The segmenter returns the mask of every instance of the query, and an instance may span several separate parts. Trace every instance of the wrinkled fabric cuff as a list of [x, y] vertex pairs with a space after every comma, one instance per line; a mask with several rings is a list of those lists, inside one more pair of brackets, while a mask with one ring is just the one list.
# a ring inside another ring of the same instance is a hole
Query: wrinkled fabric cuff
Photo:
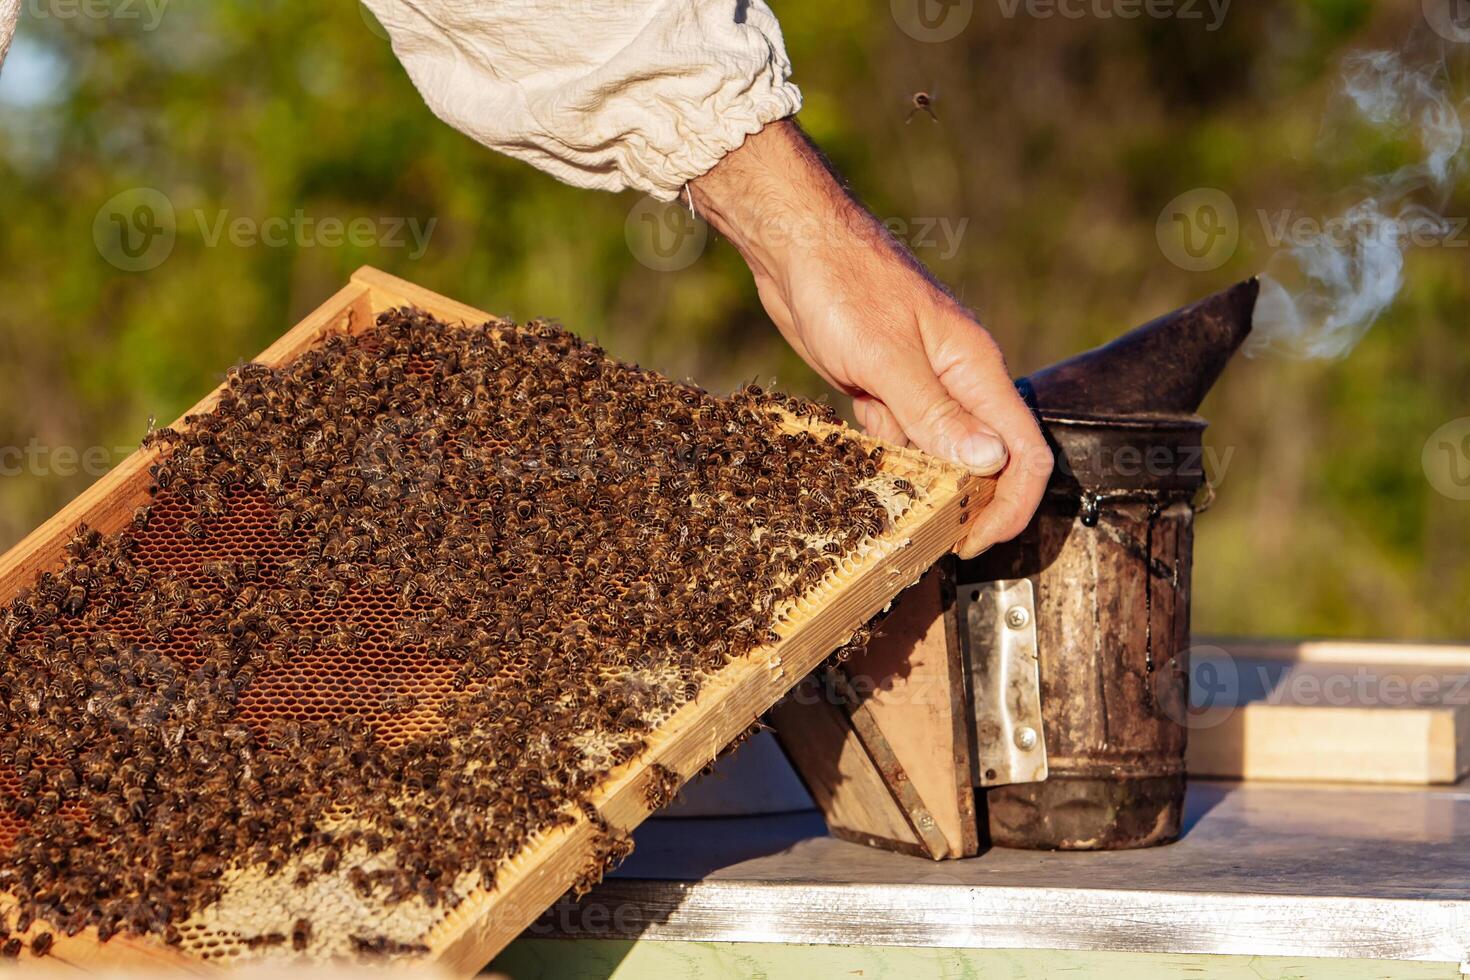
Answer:
[[630, 140], [625, 148], [623, 163], [618, 167], [628, 186], [665, 201], [676, 199], [687, 183], [707, 173], [727, 154], [741, 146], [746, 137], [760, 131], [766, 124], [794, 115], [801, 107], [801, 95], [798, 87], [788, 81], [775, 85], [768, 84], [721, 109], [699, 106], [688, 107], [676, 122], [678, 129], [689, 134], [687, 142], [665, 148], [640, 145], [640, 141]]
[[776, 18], [763, 0], [528, 0], [486, 3], [482, 0], [365, 0], [391, 35], [394, 50], [430, 108], [446, 122], [490, 148], [525, 161], [575, 186], [615, 191], [633, 188], [667, 201], [766, 124], [793, 114], [802, 106]]

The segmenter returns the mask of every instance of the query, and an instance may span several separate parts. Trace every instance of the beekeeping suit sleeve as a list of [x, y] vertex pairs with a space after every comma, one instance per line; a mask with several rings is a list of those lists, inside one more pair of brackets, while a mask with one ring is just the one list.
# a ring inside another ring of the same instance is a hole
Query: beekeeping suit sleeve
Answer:
[[793, 114], [800, 106], [800, 91], [789, 81], [790, 65], [776, 18], [763, 0], [364, 0], [391, 36], [393, 49], [432, 111], [446, 122], [490, 148], [528, 162], [573, 185], [614, 191], [634, 187], [666, 201], [768, 122]]
[[20, 0], [0, 0], [0, 67], [3, 64], [17, 25], [20, 11]]

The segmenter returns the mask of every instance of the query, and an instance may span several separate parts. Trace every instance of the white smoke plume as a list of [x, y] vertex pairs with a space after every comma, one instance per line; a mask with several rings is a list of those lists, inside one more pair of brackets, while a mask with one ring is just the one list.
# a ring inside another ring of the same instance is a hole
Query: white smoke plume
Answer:
[[1405, 251], [1412, 246], [1433, 244], [1462, 227], [1440, 217], [1440, 211], [1466, 165], [1467, 149], [1461, 107], [1450, 97], [1444, 58], [1410, 66], [1399, 52], [1379, 51], [1349, 55], [1343, 62], [1342, 93], [1355, 115], [1385, 137], [1413, 136], [1423, 150], [1421, 161], [1368, 181], [1367, 195], [1338, 218], [1323, 223], [1274, 257], [1262, 279], [1252, 335], [1245, 348], [1250, 355], [1269, 352], [1307, 358], [1345, 357], [1394, 300], [1403, 284]]

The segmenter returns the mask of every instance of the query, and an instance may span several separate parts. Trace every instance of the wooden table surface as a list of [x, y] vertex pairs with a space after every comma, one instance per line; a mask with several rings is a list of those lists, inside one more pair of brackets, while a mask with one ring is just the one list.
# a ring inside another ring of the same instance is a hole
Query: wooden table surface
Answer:
[[[746, 951], [816, 944], [848, 958], [856, 948], [963, 951], [1047, 951], [1074, 960], [1078, 955], [1214, 959], [1221, 975], [1232, 958], [1335, 958], [1324, 975], [1455, 976], [1470, 953], [1470, 787], [1362, 786], [1194, 781], [1189, 792], [1185, 838], [1171, 847], [1112, 853], [1056, 853], [993, 849], [969, 860], [936, 862], [875, 850], [829, 837], [814, 811], [752, 818], [654, 819], [637, 833], [637, 850], [622, 868], [578, 904], [565, 900], [540, 920], [496, 967], [522, 966], [532, 949], [597, 945], [623, 948], [614, 964], [639, 947]], [[1360, 973], [1344, 960], [1380, 963]]]

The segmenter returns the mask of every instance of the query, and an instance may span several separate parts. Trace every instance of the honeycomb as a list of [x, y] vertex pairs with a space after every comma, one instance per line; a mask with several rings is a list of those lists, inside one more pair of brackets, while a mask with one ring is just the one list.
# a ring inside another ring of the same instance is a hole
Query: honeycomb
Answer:
[[[17, 901], [4, 915], [4, 933], [43, 955], [55, 934], [154, 934], [205, 960], [415, 956], [430, 928], [539, 834], [570, 821], [590, 791], [729, 661], [773, 640], [792, 609], [901, 518], [925, 493], [816, 406], [752, 389], [723, 400], [615, 361], [552, 324], [451, 327], [404, 308], [357, 337], [336, 337], [279, 370], [249, 364], [234, 371], [218, 409], [153, 438], [165, 447], [149, 505], [130, 529], [105, 538], [80, 528], [65, 561], [4, 612], [0, 713], [0, 883]], [[609, 834], [582, 882], [589, 885], [630, 846]], [[650, 788], [649, 806], [669, 802], [678, 776], [663, 770]]]

